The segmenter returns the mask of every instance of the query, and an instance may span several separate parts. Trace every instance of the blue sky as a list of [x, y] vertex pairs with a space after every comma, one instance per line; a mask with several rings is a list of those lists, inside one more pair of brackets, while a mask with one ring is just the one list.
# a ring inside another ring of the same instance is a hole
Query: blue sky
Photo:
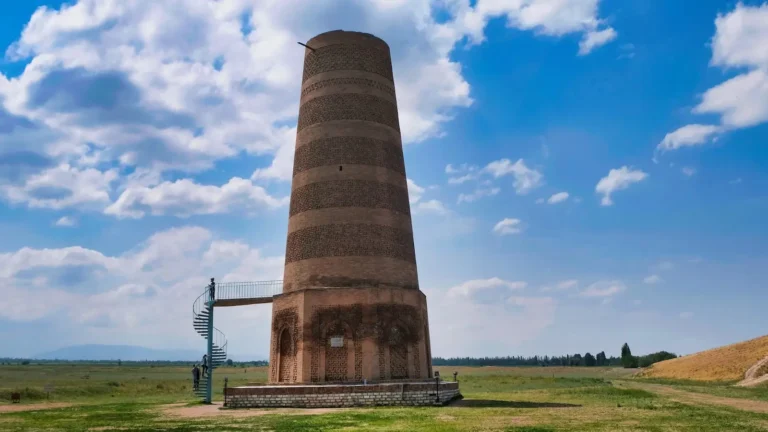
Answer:
[[[7, 289], [0, 301], [0, 356], [25, 356], [76, 343], [111, 343], [204, 349], [190, 324], [189, 307], [211, 275], [225, 281], [281, 279], [303, 50], [295, 43], [337, 28], [375, 33], [391, 45], [404, 142], [421, 287], [428, 297], [434, 355], [520, 355], [600, 352], [616, 355], [625, 341], [638, 353], [662, 350], [688, 353], [765, 334], [768, 272], [768, 53], [768, 2], [700, 1], [694, 9], [681, 2], [650, 2], [638, 0], [494, 1], [475, 0], [333, 1], [299, 7], [300, 1], [210, 1], [132, 2], [81, 0], [66, 4], [33, 1], [1, 6], [0, 20], [0, 222], [0, 280]], [[223, 308], [216, 323], [228, 336], [234, 358], [263, 358], [268, 349], [270, 307]]]

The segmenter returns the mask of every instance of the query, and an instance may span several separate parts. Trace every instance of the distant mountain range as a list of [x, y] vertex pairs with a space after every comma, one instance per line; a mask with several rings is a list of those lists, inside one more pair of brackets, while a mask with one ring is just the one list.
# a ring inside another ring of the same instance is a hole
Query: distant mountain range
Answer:
[[123, 345], [107, 345], [91, 344], [66, 347], [39, 354], [33, 357], [34, 359], [49, 360], [85, 360], [96, 361], [113, 360], [136, 361], [200, 361], [205, 351], [183, 350], [175, 350], [155, 349], [137, 346]]

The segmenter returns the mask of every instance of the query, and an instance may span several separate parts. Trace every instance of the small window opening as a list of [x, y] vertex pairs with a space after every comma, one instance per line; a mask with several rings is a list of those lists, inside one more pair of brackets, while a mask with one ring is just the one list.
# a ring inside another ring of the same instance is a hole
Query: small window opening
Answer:
[[342, 166], [339, 166], [339, 171], [342, 171]]

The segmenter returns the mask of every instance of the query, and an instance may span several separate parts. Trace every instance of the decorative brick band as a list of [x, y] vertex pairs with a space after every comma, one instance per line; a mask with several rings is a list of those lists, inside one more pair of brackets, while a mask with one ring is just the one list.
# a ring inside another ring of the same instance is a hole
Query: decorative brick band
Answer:
[[305, 56], [302, 82], [319, 73], [337, 70], [360, 70], [377, 74], [393, 81], [391, 58], [388, 52], [380, 49], [352, 44], [338, 44], [326, 46], [309, 51]]
[[321, 287], [333, 287], [328, 289], [332, 290], [343, 289], [369, 289], [369, 288], [418, 290], [418, 277], [415, 263], [410, 263], [394, 258], [366, 256], [358, 257], [336, 257], [314, 258], [286, 264], [284, 270], [284, 279], [283, 288], [285, 293]]
[[316, 124], [308, 127], [297, 133], [296, 138], [296, 149], [308, 144], [319, 139], [344, 136], [366, 137], [380, 140], [390, 142], [402, 148], [401, 137], [399, 132], [385, 125], [381, 124], [358, 120], [339, 120]]
[[337, 120], [359, 120], [383, 124], [399, 131], [399, 124], [397, 108], [396, 104], [373, 95], [354, 93], [342, 93], [322, 96], [309, 100], [300, 107], [297, 131], [299, 131], [314, 124]]
[[337, 223], [373, 223], [379, 225], [391, 226], [406, 231], [412, 232], [412, 225], [411, 218], [407, 215], [385, 209], [372, 209], [366, 208], [353, 207], [349, 208], [331, 208], [308, 211], [296, 214], [289, 219], [288, 233], [313, 226], [323, 225]]
[[288, 235], [286, 254], [286, 263], [313, 258], [359, 256], [389, 257], [415, 263], [415, 254], [412, 233], [386, 226], [367, 224], [332, 224], [311, 227], [293, 232]]
[[316, 167], [332, 165], [355, 164], [376, 166], [390, 169], [404, 175], [405, 171], [403, 151], [397, 144], [371, 138], [340, 136], [331, 138], [320, 139], [304, 145], [296, 150], [294, 160], [294, 176], [298, 173]]
[[319, 81], [306, 86], [302, 89], [301, 98], [303, 98], [308, 94], [314, 91], [322, 89], [326, 87], [334, 86], [349, 85], [364, 86], [371, 87], [395, 97], [395, 91], [394, 87], [382, 83], [374, 80], [362, 78], [352, 78], [347, 77], [343, 78], [335, 78]]
[[384, 208], [410, 216], [410, 205], [407, 189], [390, 184], [372, 181], [354, 180], [338, 180], [312, 183], [293, 190], [291, 197], [289, 216], [310, 210], [329, 208], [358, 207], [365, 208]]

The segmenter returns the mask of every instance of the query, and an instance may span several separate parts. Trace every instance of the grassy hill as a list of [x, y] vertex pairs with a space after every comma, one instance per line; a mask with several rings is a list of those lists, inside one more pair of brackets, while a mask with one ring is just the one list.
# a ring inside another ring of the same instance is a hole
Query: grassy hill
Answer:
[[757, 362], [768, 356], [768, 335], [750, 340], [709, 350], [675, 359], [660, 362], [641, 372], [640, 376], [645, 377], [708, 381], [737, 381], [743, 379], [746, 371]]

